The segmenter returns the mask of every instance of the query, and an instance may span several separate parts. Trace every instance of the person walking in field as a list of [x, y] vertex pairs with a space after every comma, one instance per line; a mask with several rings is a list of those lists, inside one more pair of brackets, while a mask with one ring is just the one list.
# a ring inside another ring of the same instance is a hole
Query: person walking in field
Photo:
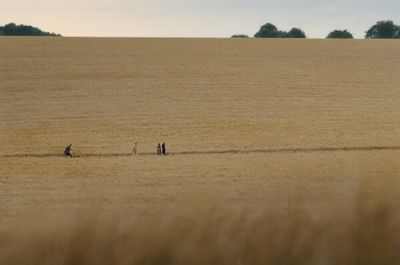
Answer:
[[157, 155], [161, 155], [162, 153], [162, 148], [160, 143], [158, 143], [157, 148]]
[[71, 144], [67, 146], [64, 151], [64, 156], [72, 158], [72, 144]]
[[135, 142], [133, 148], [133, 155], [135, 155], [135, 157], [138, 153], [138, 149], [137, 142]]
[[162, 149], [162, 154], [165, 155], [167, 154], [166, 148], [166, 144], [164, 142], [161, 147]]

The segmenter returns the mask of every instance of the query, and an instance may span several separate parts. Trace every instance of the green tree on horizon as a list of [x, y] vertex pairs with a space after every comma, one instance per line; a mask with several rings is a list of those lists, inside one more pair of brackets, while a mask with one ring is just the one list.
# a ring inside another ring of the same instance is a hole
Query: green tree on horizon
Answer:
[[36, 27], [31, 26], [22, 24], [18, 25], [14, 23], [9, 23], [3, 26], [0, 26], [0, 36], [61, 36], [60, 34], [52, 33], [43, 31]]
[[270, 23], [266, 23], [266, 24], [262, 26], [258, 32], [253, 36], [256, 38], [279, 38], [280, 34], [276, 26]]
[[352, 39], [354, 38], [352, 34], [347, 30], [335, 30], [331, 32], [330, 32], [326, 38], [329, 39]]
[[306, 36], [304, 32], [304, 31], [299, 28], [293, 28], [288, 32], [282, 32], [282, 37], [287, 38], [306, 38]]
[[262, 26], [258, 32], [253, 36], [256, 38], [306, 38], [304, 31], [299, 28], [293, 28], [288, 32], [278, 30], [278, 28], [274, 25], [270, 23], [266, 23], [266, 24]]
[[384, 21], [379, 21], [374, 25], [367, 31], [366, 32], [365, 38], [368, 39], [399, 39], [400, 37], [400, 26], [395, 24], [394, 23], [393, 21], [389, 20], [382, 20]]

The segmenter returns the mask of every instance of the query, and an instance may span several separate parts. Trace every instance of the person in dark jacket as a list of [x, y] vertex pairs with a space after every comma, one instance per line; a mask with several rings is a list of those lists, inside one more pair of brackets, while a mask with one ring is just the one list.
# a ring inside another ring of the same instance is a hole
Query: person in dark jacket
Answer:
[[73, 158], [72, 157], [72, 144], [71, 144], [67, 146], [64, 151], [64, 156], [69, 157]]
[[166, 144], [164, 142], [161, 147], [162, 149], [162, 154], [165, 155], [167, 154], [166, 148]]

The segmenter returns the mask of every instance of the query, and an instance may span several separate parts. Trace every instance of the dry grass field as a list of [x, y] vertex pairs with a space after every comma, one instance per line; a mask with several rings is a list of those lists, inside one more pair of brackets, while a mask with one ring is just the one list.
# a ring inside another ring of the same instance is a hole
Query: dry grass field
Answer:
[[[399, 264], [398, 247], [400, 227], [391, 225], [397, 221], [400, 169], [400, 41], [332, 40], [289, 40], [46, 38], [0, 38], [0, 264]], [[169, 154], [166, 158], [154, 155], [158, 142], [166, 142]], [[77, 158], [70, 159], [62, 157], [64, 147], [71, 142]], [[139, 156], [130, 156], [134, 142], [138, 142]]]

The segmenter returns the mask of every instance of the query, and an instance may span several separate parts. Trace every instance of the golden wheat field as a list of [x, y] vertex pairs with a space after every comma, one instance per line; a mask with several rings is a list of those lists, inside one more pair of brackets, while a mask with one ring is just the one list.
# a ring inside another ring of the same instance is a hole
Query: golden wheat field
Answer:
[[[398, 201], [400, 189], [400, 41], [334, 40], [137, 39], [125, 38], [47, 38], [3, 37], [0, 41], [0, 264], [396, 264], [400, 263], [399, 248]], [[168, 156], [156, 156], [156, 145], [166, 142]], [[65, 146], [72, 143], [75, 157], [71, 159], [62, 157]], [[131, 155], [134, 142], [138, 142], [138, 156]]]

